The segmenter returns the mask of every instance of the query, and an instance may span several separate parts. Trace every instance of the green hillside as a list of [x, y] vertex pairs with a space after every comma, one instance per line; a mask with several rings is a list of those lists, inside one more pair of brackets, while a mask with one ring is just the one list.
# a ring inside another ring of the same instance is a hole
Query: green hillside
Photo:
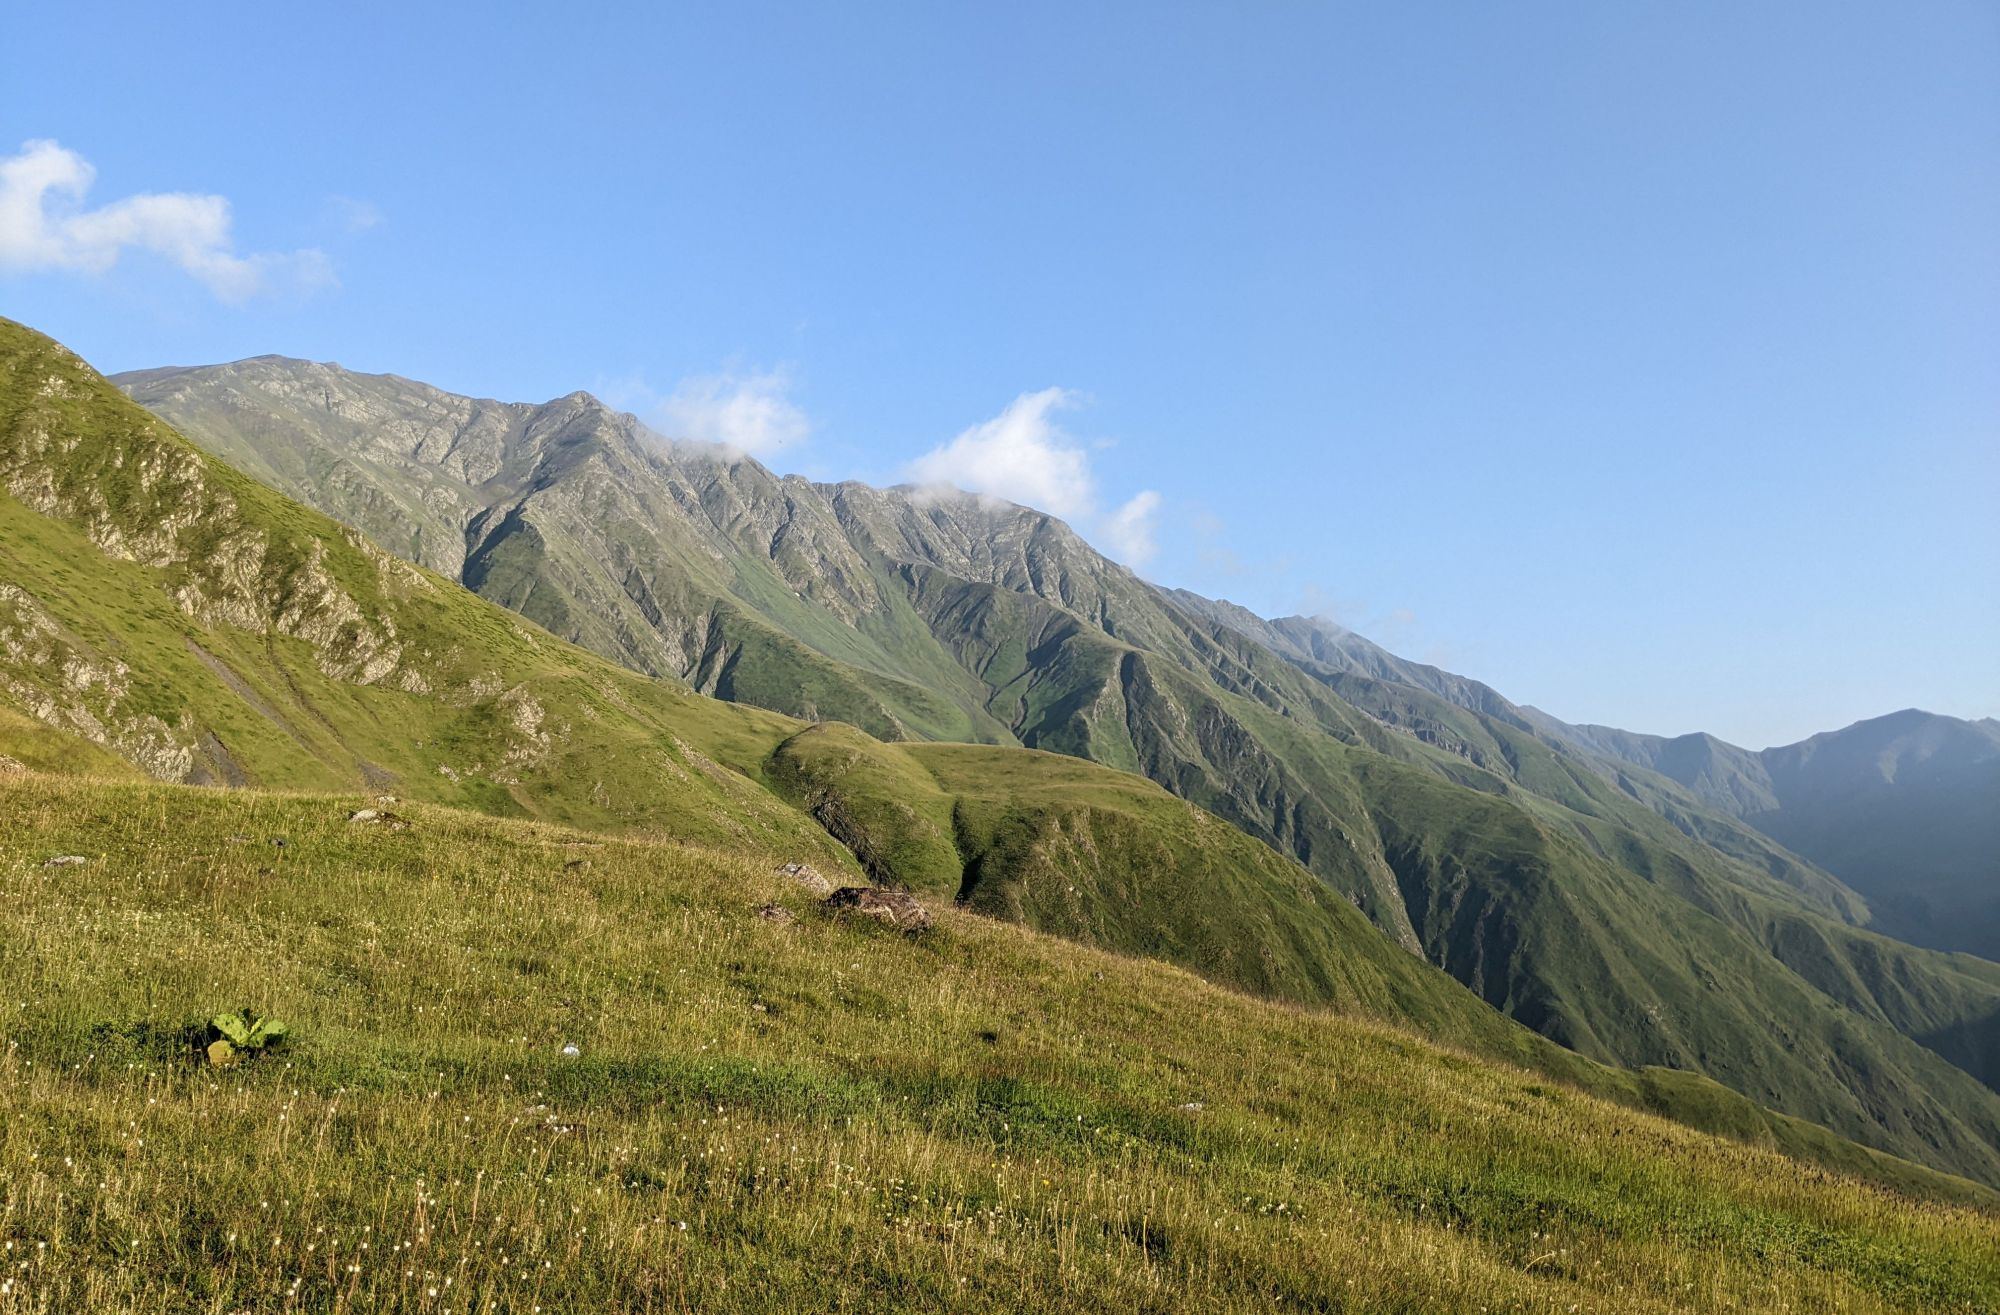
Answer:
[[[1909, 1182], [1909, 1169], [1686, 1075], [1606, 1070], [1508, 1023], [1445, 976], [1390, 945], [1344, 902], [1285, 859], [1145, 782], [1083, 761], [1017, 750], [882, 745], [849, 728], [812, 727], [632, 675], [555, 640], [200, 455], [117, 395], [58, 346], [17, 327], [8, 331], [5, 471], [38, 509], [3, 500], [7, 586], [16, 609], [0, 678], [25, 715], [0, 716], [0, 747], [25, 765], [89, 771], [130, 758], [158, 777], [246, 786], [365, 789], [383, 799], [429, 799], [499, 814], [663, 836], [901, 882], [1082, 940], [1165, 957], [1248, 991], [1385, 1018], [1624, 1101], [1869, 1176]], [[1935, 1142], [1903, 1138], [1918, 1156], [1986, 1177], [1978, 1152], [1943, 1122]], [[830, 749], [865, 762], [833, 793], [814, 787]], [[869, 821], [884, 798], [918, 822], [894, 833]], [[80, 755], [53, 753], [51, 726], [91, 742]], [[144, 563], [111, 559], [152, 534]]]
[[[1239, 620], [1156, 590], [1102, 557], [1053, 517], [983, 500], [780, 479], [753, 462], [655, 440], [581, 393], [535, 408], [459, 399], [403, 380], [267, 358], [231, 366], [126, 377], [127, 386], [226, 454], [305, 453], [308, 470], [269, 465], [298, 495], [387, 535], [398, 521], [369, 518], [415, 500], [441, 519], [420, 546], [492, 597], [640, 669], [682, 673], [707, 691], [797, 714], [843, 717], [881, 735], [1016, 742], [1140, 773], [1304, 865], [1343, 903], [1522, 1022], [1598, 1061], [1701, 1072], [1752, 1098], [1886, 1150], [2000, 1182], [2000, 1100], [1990, 1088], [2000, 984], [1941, 955], [1885, 953], [1865, 930], [1869, 909], [1851, 890], [1657, 776], [1643, 788], [1677, 793], [1671, 812], [1470, 681], [1312, 648], [1311, 636], [1246, 634]], [[1194, 928], [1215, 914], [1163, 891], [1136, 919], [1057, 906], [998, 884], [967, 894], [1031, 920], [1071, 913], [1116, 945], [1175, 944], [1255, 990], [1298, 979], [1299, 945], [1269, 942], [1275, 919], [1229, 927], [1256, 939], [1232, 950]], [[961, 881], [954, 858], [910, 881]], [[765, 760], [709, 754], [761, 777]], [[1187, 926], [1163, 936], [1158, 909]]]
[[[13, 709], [0, 723], [8, 753], [33, 765], [96, 770], [115, 755], [166, 779], [285, 788], [367, 788], [497, 813], [666, 832], [683, 838], [775, 844], [836, 865], [844, 851], [746, 775], [794, 728], [785, 719], [635, 676], [564, 645], [214, 461], [119, 396], [70, 353], [17, 325], [0, 328], [0, 584], [0, 698]], [[48, 747], [49, 728], [81, 738], [99, 751]]]
[[[1988, 1204], [1932, 1204], [1624, 1109], [1371, 1023], [1257, 1002], [1166, 966], [1078, 947], [940, 904], [939, 928], [919, 938], [825, 919], [766, 856], [594, 834], [408, 804], [400, 831], [347, 820], [367, 798], [83, 783], [19, 774], [0, 779], [0, 963], [13, 1015], [0, 1065], [0, 1232], [11, 1245], [2, 1305], [20, 1310], [697, 1310], [1562, 1311], [1971, 1311], [2000, 1305], [2000, 1215]], [[291, 1025], [283, 1052], [218, 1072], [197, 1061], [190, 1028], [244, 1004]]]

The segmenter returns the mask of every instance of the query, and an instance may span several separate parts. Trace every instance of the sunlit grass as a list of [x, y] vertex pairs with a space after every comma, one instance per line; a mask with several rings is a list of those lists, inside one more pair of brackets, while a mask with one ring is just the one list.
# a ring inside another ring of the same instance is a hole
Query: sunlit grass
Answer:
[[[1370, 1023], [1255, 1002], [1166, 967], [1103, 955], [949, 908], [922, 939], [823, 920], [765, 857], [615, 840], [399, 803], [416, 825], [400, 833], [346, 821], [357, 800], [80, 784], [30, 777], [0, 784], [0, 963], [6, 1042], [0, 1061], [0, 1311], [1202, 1310], [1543, 1311], [1994, 1309], [2000, 1302], [2000, 1218], [1909, 1199], [1601, 1102]], [[296, 1040], [278, 1055], [219, 1072], [194, 1063], [180, 1028], [245, 1004], [288, 1020]], [[755, 916], [773, 900], [801, 915], [788, 927]], [[58, 852], [90, 856], [82, 866], [42, 867]]]

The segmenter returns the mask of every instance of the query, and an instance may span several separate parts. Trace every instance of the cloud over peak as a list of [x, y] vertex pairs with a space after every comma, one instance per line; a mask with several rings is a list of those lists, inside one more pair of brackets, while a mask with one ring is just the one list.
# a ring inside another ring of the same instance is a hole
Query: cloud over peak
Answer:
[[672, 393], [652, 408], [651, 421], [666, 437], [719, 444], [735, 452], [762, 459], [802, 443], [810, 436], [811, 424], [805, 412], [790, 400], [790, 377], [782, 369], [749, 374], [725, 373], [684, 378]]
[[908, 465], [909, 480], [926, 488], [953, 487], [1030, 506], [1066, 518], [1084, 515], [1094, 508], [1095, 489], [1087, 454], [1073, 444], [1052, 419], [1053, 412], [1076, 405], [1075, 394], [1059, 387], [1021, 394], [996, 417], [973, 426]]
[[51, 140], [30, 140], [15, 155], [0, 159], [0, 270], [102, 273], [112, 268], [128, 248], [152, 253], [178, 266], [225, 303], [239, 304], [268, 293], [309, 291], [334, 281], [330, 263], [322, 252], [308, 249], [287, 253], [237, 253], [229, 201], [222, 196], [185, 193], [140, 193], [93, 209], [83, 208], [96, 171], [83, 157]]
[[1076, 406], [1079, 399], [1072, 391], [1054, 387], [1018, 395], [999, 415], [971, 427], [907, 465], [904, 476], [924, 490], [954, 489], [1022, 504], [1068, 520], [1101, 540], [1114, 557], [1137, 569], [1155, 553], [1154, 518], [1161, 501], [1157, 492], [1141, 491], [1108, 516], [1099, 516], [1096, 482], [1088, 453], [1056, 424], [1054, 413]]

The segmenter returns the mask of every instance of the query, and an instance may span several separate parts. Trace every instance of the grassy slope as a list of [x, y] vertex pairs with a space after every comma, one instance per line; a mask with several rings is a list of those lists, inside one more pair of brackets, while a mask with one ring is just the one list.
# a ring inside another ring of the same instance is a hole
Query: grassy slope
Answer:
[[[1702, 848], [1642, 805], [1509, 727], [1475, 725], [1485, 763], [1394, 732], [1285, 661], [1228, 630], [1198, 626], [1053, 522], [942, 507], [920, 517], [893, 496], [844, 489], [841, 531], [813, 519], [811, 493], [739, 463], [694, 472], [701, 500], [734, 535], [734, 596], [805, 643], [845, 659], [869, 659], [963, 699], [964, 686], [938, 677], [938, 666], [973, 675], [985, 698], [965, 705], [1033, 744], [1139, 770], [1302, 860], [1378, 922], [1518, 1017], [1601, 1060], [1698, 1068], [1750, 1095], [1894, 1151], [2000, 1182], [2000, 1099], [1901, 1033], [1924, 1036], [1945, 1056], [1984, 1074], [1993, 987], [1920, 959], [1899, 959], [1910, 986], [1891, 989], [1855, 966], [1881, 961], [1838, 930], [1804, 920], [1785, 905], [1839, 905], [1808, 873], [1774, 873]], [[1138, 916], [1152, 941], [1258, 989], [1297, 975], [1307, 950], [1274, 919], [1235, 919], [1246, 943], [1226, 952], [1209, 910], [1162, 888]], [[730, 640], [725, 626], [697, 671], [705, 688], [755, 701], [837, 700], [853, 681], [821, 681], [827, 662], [796, 643]], [[543, 520], [559, 552], [545, 571], [519, 568], [505, 601], [627, 599], [589, 577], [593, 558]], [[891, 607], [848, 627], [811, 600], [825, 563], [869, 575]], [[994, 905], [1043, 919], [1078, 914], [1081, 931], [1141, 946], [1139, 930], [1097, 910], [1023, 904], [987, 887]], [[617, 482], [575, 454], [576, 508], [589, 508]], [[685, 550], [688, 599], [707, 591], [705, 555]], [[936, 716], [905, 701], [892, 729], [937, 727]], [[703, 754], [757, 772], [762, 752]], [[890, 569], [889, 552], [951, 564]], [[890, 695], [855, 714], [880, 730]], [[792, 508], [784, 536], [767, 536], [779, 501]], [[862, 561], [842, 535], [881, 551]], [[1269, 954], [1284, 970], [1249, 971]], [[990, 585], [953, 572], [987, 572]], [[581, 760], [617, 766], [618, 754]]]
[[[122, 693], [83, 701], [109, 744], [147, 717], [199, 750], [212, 775], [265, 786], [324, 789], [359, 785], [499, 813], [659, 834], [843, 866], [852, 862], [821, 828], [763, 788], [767, 774], [785, 785], [800, 744], [829, 742], [831, 730], [792, 740], [799, 724], [631, 675], [538, 634], [452, 585], [381, 557], [337, 527], [189, 448], [48, 340], [16, 328], [0, 339], [12, 387], [0, 393], [0, 452], [10, 484], [54, 517], [0, 497], [0, 574], [56, 631], [40, 662], [24, 647], [0, 666], [15, 695], [70, 700], [74, 663], [121, 671]], [[1161, 954], [1232, 984], [1294, 1000], [1368, 1010], [1656, 1109], [1682, 1110], [1716, 1128], [1873, 1173], [1905, 1173], [1833, 1137], [1664, 1075], [1612, 1076], [1527, 1036], [1380, 939], [1347, 906], [1280, 858], [1144, 783], [1086, 763], [1018, 751], [940, 748], [903, 763], [927, 779], [957, 774], [960, 807], [942, 871], [954, 888], [963, 878], [956, 851], [979, 855], [987, 877], [968, 893], [977, 907], [1132, 952]], [[45, 734], [21, 717], [0, 717], [0, 740], [30, 765], [90, 768], [110, 759], [101, 753], [50, 761]], [[379, 632], [392, 632], [400, 659], [367, 680], [339, 664]], [[176, 517], [200, 546], [168, 541], [147, 546], [148, 564], [105, 557]], [[831, 825], [878, 875], [901, 880], [934, 866], [899, 855], [888, 865], [848, 828]], [[179, 598], [188, 592], [227, 599], [243, 624], [202, 621]], [[342, 631], [314, 623], [344, 598], [358, 601]], [[270, 563], [318, 561], [310, 589]], [[878, 794], [916, 798], [908, 780], [887, 782]], [[427, 691], [389, 688], [415, 674]], [[251, 559], [266, 573], [219, 565]]]
[[[1374, 1025], [1259, 1003], [1170, 968], [1090, 951], [957, 911], [923, 940], [819, 920], [764, 858], [603, 837], [416, 806], [403, 833], [345, 822], [358, 797], [276, 796], [19, 777], [0, 783], [0, 964], [12, 1015], [0, 1075], [0, 1232], [13, 1247], [0, 1310], [513, 1309], [1360, 1311], [1975, 1310], [2000, 1305], [2000, 1215], [1919, 1202], [1560, 1089]], [[181, 1058], [176, 1030], [222, 1007], [249, 1003], [289, 1019], [297, 1039], [287, 1055], [216, 1075]], [[787, 928], [752, 912], [773, 899], [802, 914]], [[43, 868], [51, 853], [90, 855], [82, 867]]]
[[[2000, 967], [1973, 958], [1916, 950], [1860, 926], [1872, 913], [1854, 894], [1736, 819], [1704, 808], [1682, 785], [1643, 767], [1578, 757], [1551, 744], [1535, 727], [1539, 716], [1518, 708], [1483, 686], [1424, 667], [1408, 678], [1453, 690], [1456, 704], [1402, 679], [1409, 665], [1371, 649], [1393, 668], [1381, 678], [1328, 668], [1306, 652], [1294, 659], [1354, 705], [1419, 742], [1425, 754], [1462, 759], [1460, 782], [1515, 801], [1552, 833], [1574, 835], [1591, 851], [1726, 925], [1732, 949], [1709, 960], [1745, 964], [1758, 945], [1784, 970], [1857, 1015], [1891, 1026], [1991, 1087], [2000, 1087]], [[1561, 1009], [1590, 1017], [1598, 1041], [1624, 1050], [1615, 1013], [1604, 1004], [1632, 994], [1617, 982], [1599, 982], [1582, 994], [1564, 988], [1558, 972], [1536, 985]], [[1685, 933], [1702, 925], [1686, 911], [1628, 891], [1616, 902], [1646, 906]], [[1737, 751], [1702, 737], [1687, 737], [1703, 761]], [[1271, 624], [1225, 616], [1221, 620], [1268, 634]], [[1465, 892], [1425, 891], [1432, 908]], [[1428, 943], [1464, 936], [1461, 929], [1430, 932]], [[1741, 1013], [1741, 1000], [1724, 998], [1721, 1013]], [[1578, 958], [1572, 946], [1552, 960], [1561, 966]], [[1690, 997], [1688, 1007], [1704, 1017], [1709, 1011]], [[1716, 979], [1729, 982], [1739, 974], [1724, 971]]]
[[[542, 634], [455, 586], [382, 555], [350, 532], [196, 451], [47, 339], [0, 320], [0, 515], [0, 645], [0, 710], [33, 708], [129, 758], [158, 742], [187, 751], [197, 776], [281, 788], [368, 787], [494, 813], [545, 817], [588, 826], [651, 829], [686, 839], [795, 848], [801, 857], [842, 865], [846, 854], [753, 779], [761, 762], [797, 725], [777, 715], [699, 697], [683, 687], [642, 678]], [[0, 722], [0, 751], [27, 760], [16, 734], [34, 723], [15, 712]], [[93, 770], [106, 755], [71, 752], [61, 765]]]
[[[1614, 782], [1573, 754], [1555, 751], [1497, 694], [1461, 707], [1384, 670], [1384, 680], [1330, 667], [1259, 621], [1263, 642], [1157, 594], [1047, 518], [967, 503], [916, 508], [891, 493], [777, 480], [753, 463], [646, 457], [602, 424], [564, 460], [560, 484], [523, 502], [518, 533], [500, 536], [467, 581], [551, 628], [628, 661], [643, 659], [650, 632], [626, 595], [635, 569], [654, 589], [653, 625], [708, 618], [691, 674], [702, 689], [736, 701], [854, 722], [882, 738], [1013, 740], [1143, 773], [1300, 860], [1404, 943], [1445, 964], [1501, 1007], [1602, 1059], [1699, 1067], [1749, 1093], [1899, 1150], [1994, 1175], [2000, 1104], [1905, 1041], [1912, 1038], [1990, 1084], [2000, 1048], [2000, 987], [1937, 956], [1886, 954], [1873, 938], [1838, 925], [1868, 917], [1852, 892], [1692, 798], [1655, 797], [1663, 781]], [[228, 394], [192, 388], [168, 408], [229, 454], [301, 446], [328, 453], [374, 450], [346, 421], [254, 391], [241, 411], [202, 400]], [[291, 470], [298, 492], [363, 525], [393, 528], [370, 495], [439, 472], [409, 463], [349, 481]], [[1518, 815], [1503, 818], [1478, 796], [1356, 781], [1356, 744], [1475, 792], [1504, 797]], [[1429, 860], [1446, 834], [1476, 847], [1454, 873]], [[381, 391], [391, 413], [402, 382], [341, 375], [342, 386]], [[1465, 874], [1496, 882], [1532, 869], [1533, 884], [1467, 890]], [[1775, 1047], [1767, 1019], [1797, 1016], [1803, 1023]], [[1507, 837], [1507, 855], [1476, 850], [1487, 834]], [[1684, 954], [1658, 955], [1656, 928]]]
[[[1945, 955], [1889, 945], [1787, 896], [1781, 883], [1731, 874], [1668, 835], [1658, 817], [1589, 816], [1463, 762], [1449, 775], [1316, 734], [1252, 700], [1209, 690], [1143, 658], [1123, 691], [1123, 725], [1132, 731], [1149, 776], [1174, 762], [1173, 788], [1281, 847], [1312, 854], [1314, 869], [1354, 895], [1379, 923], [1385, 906], [1404, 916], [1425, 954], [1507, 1013], [1595, 1058], [1631, 1065], [1658, 1064], [1701, 1071], [1758, 1100], [1906, 1155], [1948, 1145], [1945, 1162], [1988, 1177], [2000, 1166], [2000, 1101], [1980, 1080], [1990, 1076], [1996, 982]], [[1289, 801], [1259, 816], [1252, 800]], [[1375, 854], [1394, 882], [1385, 896]]]
[[[1372, 932], [1364, 916], [1298, 865], [1146, 781], [1059, 755], [962, 745], [880, 744], [846, 727], [821, 725], [788, 740], [771, 760], [770, 779], [852, 848], [872, 877], [1100, 947], [1180, 964], [1216, 981], [1279, 1000], [1402, 1021], [1435, 1039], [1539, 1072], [1594, 1094], [1855, 1172], [1876, 1173], [1880, 1163], [1814, 1124], [1779, 1115], [1694, 1072], [1657, 1067], [1622, 1070], [1591, 1061], [1485, 1008], [1445, 974]], [[1824, 1004], [1800, 998], [1777, 1040], [1782, 1045], [1827, 1012]], [[1757, 1029], [1739, 1016], [1720, 1029], [1726, 1038]], [[1715, 1056], [1761, 1073], [1755, 1056]], [[1837, 1077], [1818, 1084], [1838, 1091]]]

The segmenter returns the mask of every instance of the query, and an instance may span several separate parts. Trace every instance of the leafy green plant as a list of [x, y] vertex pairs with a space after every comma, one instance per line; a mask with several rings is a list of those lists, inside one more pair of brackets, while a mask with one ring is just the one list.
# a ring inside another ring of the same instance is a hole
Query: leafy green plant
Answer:
[[244, 1054], [257, 1055], [280, 1044], [289, 1033], [288, 1025], [280, 1020], [260, 1015], [247, 1007], [236, 1012], [219, 1014], [211, 1020], [211, 1028], [216, 1037], [205, 1049], [210, 1064], [219, 1067], [234, 1064]]

